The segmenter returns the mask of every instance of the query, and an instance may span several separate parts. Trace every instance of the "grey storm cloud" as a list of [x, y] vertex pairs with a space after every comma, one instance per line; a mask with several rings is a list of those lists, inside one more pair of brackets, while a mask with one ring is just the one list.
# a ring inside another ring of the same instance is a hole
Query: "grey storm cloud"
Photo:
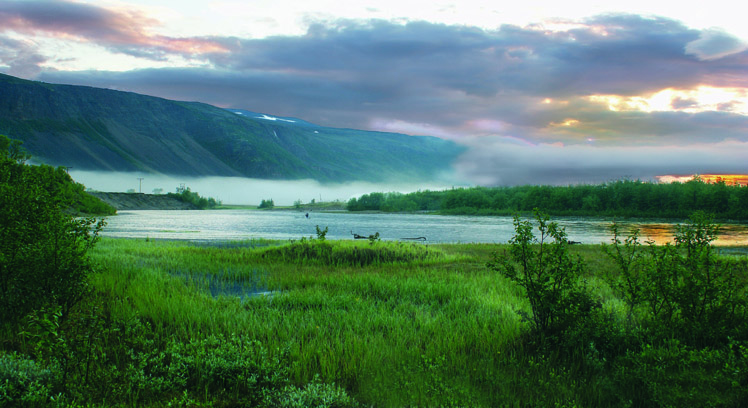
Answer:
[[34, 44], [5, 37], [0, 34], [0, 66], [4, 65], [8, 67], [7, 72], [8, 74], [21, 77], [34, 77], [42, 71], [40, 65], [48, 60], [39, 53], [37, 48]]

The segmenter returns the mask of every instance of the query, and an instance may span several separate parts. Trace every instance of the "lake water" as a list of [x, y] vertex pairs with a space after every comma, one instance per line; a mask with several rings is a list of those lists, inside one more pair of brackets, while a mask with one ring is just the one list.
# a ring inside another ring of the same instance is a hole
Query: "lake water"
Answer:
[[[316, 236], [315, 226], [328, 227], [327, 238], [336, 240], [353, 239], [352, 234], [367, 236], [379, 232], [382, 240], [399, 240], [410, 238], [425, 237], [428, 243], [506, 243], [514, 234], [512, 216], [446, 216], [419, 214], [390, 214], [382, 213], [370, 214], [339, 212], [310, 212], [308, 219], [305, 212], [291, 211], [223, 210], [185, 211], [144, 211], [119, 211], [118, 215], [107, 218], [107, 225], [101, 235], [112, 237], [174, 239], [205, 241], [243, 240], [258, 238], [285, 240]], [[611, 236], [608, 230], [611, 220], [604, 219], [556, 217], [552, 219], [565, 227], [570, 240], [593, 244], [610, 241]], [[651, 239], [658, 243], [671, 242], [675, 224], [661, 221], [625, 221], [620, 223], [626, 228], [640, 228], [642, 240]], [[748, 224], [723, 224], [722, 234], [715, 244], [725, 246], [741, 245], [748, 246]]]

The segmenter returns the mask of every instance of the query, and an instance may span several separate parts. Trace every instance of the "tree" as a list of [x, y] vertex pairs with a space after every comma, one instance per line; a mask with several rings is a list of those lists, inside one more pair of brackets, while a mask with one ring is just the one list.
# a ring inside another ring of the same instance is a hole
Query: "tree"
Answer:
[[81, 300], [87, 291], [87, 276], [93, 268], [85, 253], [93, 246], [104, 223], [93, 218], [75, 218], [64, 210], [72, 205], [69, 190], [61, 180], [73, 183], [62, 167], [54, 168], [45, 165], [31, 166], [24, 164], [28, 156], [20, 147], [20, 143], [0, 134], [0, 321], [10, 324], [15, 324], [32, 311], [49, 306], [60, 307], [63, 320], [75, 304]]

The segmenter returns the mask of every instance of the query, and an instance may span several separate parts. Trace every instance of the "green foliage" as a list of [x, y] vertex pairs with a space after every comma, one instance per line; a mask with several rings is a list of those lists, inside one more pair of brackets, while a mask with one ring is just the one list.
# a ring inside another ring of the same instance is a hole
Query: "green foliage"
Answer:
[[369, 236], [368, 239], [369, 242], [372, 246], [375, 242], [380, 241], [380, 236], [379, 232], [377, 232], [374, 234]]
[[316, 232], [317, 238], [319, 241], [323, 241], [326, 239], [326, 235], [328, 232], [329, 228], [326, 226], [323, 230], [319, 228], [319, 224], [314, 227], [316, 228]]
[[583, 323], [589, 313], [591, 306], [591, 300], [579, 281], [584, 268], [581, 259], [574, 260], [569, 253], [567, 236], [563, 228], [554, 222], [549, 222], [549, 217], [536, 210], [534, 215], [538, 225], [539, 238], [533, 234], [533, 224], [529, 221], [522, 221], [519, 216], [515, 216], [514, 223], [516, 234], [509, 242], [511, 246], [509, 254], [495, 254], [488, 266], [523, 288], [531, 306], [533, 329], [539, 334], [544, 335], [565, 331], [574, 325]]
[[[715, 249], [705, 252], [713, 226], [698, 217], [680, 228], [675, 245], [657, 247], [655, 258], [651, 247], [619, 235], [604, 253], [598, 246], [566, 245], [564, 231], [539, 212], [534, 223], [515, 219], [517, 234], [501, 256], [488, 244], [436, 245], [390, 242], [333, 241], [320, 239], [324, 229], [317, 227], [317, 237], [288, 243], [248, 241], [212, 244], [171, 241], [104, 239], [91, 252], [99, 267], [89, 280], [94, 290], [63, 319], [60, 306], [48, 305], [27, 315], [18, 330], [0, 330], [0, 347], [20, 353], [0, 352], [0, 382], [3, 374], [2, 364], [14, 358], [25, 363], [12, 365], [3, 391], [19, 402], [24, 394], [34, 406], [98, 406], [261, 407], [446, 406], [669, 407], [692, 406], [741, 407], [748, 401], [748, 336], [744, 317], [734, 317], [732, 329], [697, 332], [700, 323], [674, 311], [670, 320], [651, 316], [649, 279], [677, 264], [680, 288], [669, 292], [681, 310], [699, 310], [688, 298], [710, 293], [694, 289], [705, 284], [706, 270], [732, 277], [733, 301], [727, 303], [740, 312], [746, 294], [741, 289], [748, 278], [748, 259], [743, 256], [720, 257]], [[538, 328], [528, 332], [514, 310], [530, 308], [528, 289], [521, 284], [523, 259], [531, 276], [544, 275], [546, 285], [528, 285], [542, 300], [556, 305], [551, 325], [540, 337]], [[260, 270], [264, 294], [252, 297], [211, 296], [196, 279], [244, 283], [257, 279]], [[486, 261], [503, 274], [513, 267], [514, 282], [485, 267]], [[703, 316], [718, 314], [720, 300], [702, 311]], [[553, 292], [555, 278], [559, 286], [574, 281], [567, 291]], [[603, 302], [602, 308], [590, 307], [590, 295]], [[638, 287], [637, 296], [625, 296], [628, 287]], [[628, 281], [619, 265], [624, 263], [630, 270]], [[580, 273], [588, 280], [583, 289], [579, 283]], [[590, 292], [574, 301], [576, 291]], [[39, 385], [27, 386], [34, 377]], [[584, 268], [575, 255], [584, 257]]]
[[123, 374], [127, 382], [132, 388], [134, 402], [155, 400], [166, 394], [184, 390], [195, 395], [210, 395], [213, 401], [220, 401], [231, 406], [256, 406], [269, 394], [279, 391], [288, 384], [288, 371], [291, 365], [287, 351], [277, 350], [273, 355], [258, 342], [236, 336], [212, 335], [204, 339], [198, 339], [188, 342], [170, 341], [163, 350], [153, 349], [146, 349], [130, 352], [129, 357], [132, 362]]
[[442, 258], [443, 254], [437, 250], [431, 249], [419, 244], [413, 244], [394, 242], [377, 242], [378, 234], [369, 240], [369, 246], [362, 246], [355, 243], [335, 242], [330, 242], [323, 239], [302, 239], [296, 242], [263, 250], [262, 259], [305, 264], [318, 264], [334, 266], [361, 266], [400, 263], [422, 262]]
[[443, 214], [492, 215], [507, 215], [517, 212], [530, 212], [535, 207], [551, 215], [568, 216], [586, 216], [686, 218], [695, 211], [709, 212], [722, 219], [748, 219], [748, 186], [728, 185], [724, 182], [708, 183], [696, 178], [685, 183], [657, 184], [639, 181], [623, 180], [596, 185], [540, 186], [531, 185], [489, 188], [482, 187], [460, 188], [441, 191], [419, 191], [406, 194], [396, 193], [372, 193], [348, 200], [347, 207], [348, 211], [375, 211], [394, 212], [437, 211]]
[[286, 387], [278, 393], [269, 395], [265, 400], [264, 404], [269, 407], [286, 408], [355, 408], [360, 406], [355, 400], [348, 395], [344, 389], [334, 384], [323, 384], [317, 375], [314, 380], [301, 388], [290, 385]]
[[263, 199], [258, 207], [260, 209], [271, 209], [275, 207], [275, 205], [273, 199], [269, 199], [267, 200]]
[[618, 295], [622, 297], [628, 308], [628, 317], [630, 321], [633, 317], [635, 309], [644, 301], [643, 299], [647, 277], [645, 273], [644, 260], [644, 255], [641, 242], [639, 242], [639, 229], [633, 229], [628, 236], [621, 242], [621, 235], [620, 226], [615, 222], [610, 226], [610, 230], [613, 235], [612, 242], [612, 247], [607, 245], [603, 244], [602, 249], [614, 262], [620, 269], [620, 274], [612, 278], [608, 277], [610, 285], [617, 291]]
[[65, 184], [58, 182], [69, 178], [63, 168], [54, 169], [48, 166], [26, 166], [13, 149], [13, 144], [1, 143], [11, 149], [0, 151], [0, 321], [14, 326], [25, 316], [34, 310], [49, 306], [59, 306], [64, 319], [87, 292], [87, 277], [93, 268], [87, 257], [88, 250], [93, 246], [104, 223], [91, 218], [74, 218], [66, 212], [72, 200]]
[[614, 235], [612, 246], [605, 249], [620, 269], [620, 275], [612, 282], [628, 305], [630, 317], [641, 304], [640, 317], [645, 321], [650, 321], [651, 330], [666, 330], [661, 336], [667, 336], [674, 331], [690, 344], [709, 345], [725, 341], [728, 336], [745, 335], [748, 285], [743, 276], [745, 265], [739, 262], [718, 258], [715, 250], [711, 244], [716, 237], [719, 227], [713, 223], [711, 216], [698, 212], [691, 216], [689, 222], [676, 228], [675, 243], [659, 246], [649, 243], [647, 252], [642, 251], [638, 239], [638, 231], [634, 230], [622, 244], [618, 235], [617, 226], [613, 226]]
[[745, 343], [731, 342], [725, 347], [715, 349], [709, 348], [695, 348], [684, 345], [676, 339], [672, 339], [659, 346], [645, 345], [641, 351], [628, 353], [618, 360], [613, 376], [617, 386], [621, 404], [632, 406], [679, 407], [743, 407], [748, 399], [748, 350]]
[[216, 200], [212, 197], [206, 198], [207, 197], [202, 197], [197, 193], [191, 191], [189, 187], [186, 188], [177, 193], [169, 193], [168, 196], [173, 197], [181, 201], [192, 204], [199, 209], [211, 209], [221, 205], [221, 202]]
[[40, 406], [50, 401], [56, 384], [59, 380], [57, 372], [53, 369], [43, 367], [35, 361], [13, 352], [7, 353], [0, 351], [0, 406], [29, 406]]

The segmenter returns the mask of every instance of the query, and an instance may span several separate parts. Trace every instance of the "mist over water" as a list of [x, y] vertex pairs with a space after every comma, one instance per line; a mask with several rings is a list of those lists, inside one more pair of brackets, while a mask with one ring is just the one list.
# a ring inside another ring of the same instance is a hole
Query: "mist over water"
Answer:
[[162, 189], [162, 193], [174, 192], [182, 184], [203, 196], [216, 198], [224, 204], [257, 205], [263, 200], [272, 199], [276, 205], [291, 205], [297, 200], [307, 203], [312, 200], [329, 202], [338, 200], [346, 203], [350, 198], [373, 192], [401, 192], [405, 193], [420, 190], [442, 190], [454, 186], [448, 182], [419, 183], [409, 182], [371, 183], [367, 182], [333, 183], [320, 183], [314, 180], [268, 180], [232, 177], [187, 177], [159, 175], [140, 173], [105, 172], [70, 170], [71, 177], [76, 181], [94, 190], [108, 192], [126, 192], [130, 190], [151, 194], [157, 189]]

